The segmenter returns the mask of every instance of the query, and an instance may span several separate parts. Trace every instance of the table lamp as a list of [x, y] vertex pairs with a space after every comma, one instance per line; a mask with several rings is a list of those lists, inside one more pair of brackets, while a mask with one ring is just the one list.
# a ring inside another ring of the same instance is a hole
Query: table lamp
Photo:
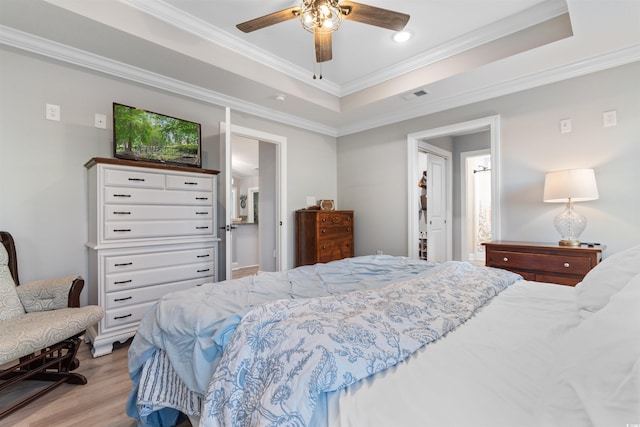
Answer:
[[558, 244], [562, 246], [579, 246], [580, 242], [578, 238], [586, 226], [586, 217], [574, 210], [573, 203], [594, 200], [599, 198], [597, 186], [593, 169], [573, 169], [547, 173], [545, 177], [544, 194], [543, 198], [544, 202], [555, 203], [566, 203], [566, 209], [554, 218], [554, 225], [562, 237]]

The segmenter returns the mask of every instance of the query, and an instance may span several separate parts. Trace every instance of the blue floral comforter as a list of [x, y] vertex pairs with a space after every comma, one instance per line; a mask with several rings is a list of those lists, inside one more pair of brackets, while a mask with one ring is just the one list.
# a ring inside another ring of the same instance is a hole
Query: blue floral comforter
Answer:
[[380, 289], [356, 291], [348, 294], [312, 298], [274, 301], [255, 308], [246, 314], [238, 325], [207, 390], [200, 425], [217, 426], [306, 426], [311, 419], [315, 405], [321, 393], [337, 390], [398, 363], [424, 345], [441, 337], [471, 317], [478, 308], [521, 277], [503, 270], [477, 267], [467, 263], [447, 262], [437, 266], [429, 276], [401, 281]]

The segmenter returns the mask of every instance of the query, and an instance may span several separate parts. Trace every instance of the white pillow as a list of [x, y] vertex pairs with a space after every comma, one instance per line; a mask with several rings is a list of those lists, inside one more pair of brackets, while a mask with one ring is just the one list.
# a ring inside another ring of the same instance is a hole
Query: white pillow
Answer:
[[565, 334], [560, 342], [555, 372], [551, 374], [550, 386], [544, 393], [546, 401], [540, 408], [541, 425], [550, 426], [582, 425], [605, 426], [623, 426], [640, 423], [640, 273], [629, 281], [619, 292], [612, 296], [607, 306], [590, 316], [576, 327]]
[[605, 259], [587, 274], [581, 282], [576, 287], [578, 309], [582, 318], [586, 318], [590, 314], [596, 312], [604, 307], [608, 302], [610, 297], [616, 293], [621, 289], [635, 276], [640, 273], [640, 244], [629, 249], [617, 253]]

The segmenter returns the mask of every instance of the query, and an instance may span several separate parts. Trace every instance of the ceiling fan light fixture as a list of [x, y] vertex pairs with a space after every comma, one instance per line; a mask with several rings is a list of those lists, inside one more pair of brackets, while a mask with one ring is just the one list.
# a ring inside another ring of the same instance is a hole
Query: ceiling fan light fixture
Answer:
[[310, 32], [315, 32], [316, 28], [320, 28], [331, 32], [338, 29], [342, 20], [342, 13], [337, 0], [303, 0], [300, 7], [300, 17], [303, 28]]

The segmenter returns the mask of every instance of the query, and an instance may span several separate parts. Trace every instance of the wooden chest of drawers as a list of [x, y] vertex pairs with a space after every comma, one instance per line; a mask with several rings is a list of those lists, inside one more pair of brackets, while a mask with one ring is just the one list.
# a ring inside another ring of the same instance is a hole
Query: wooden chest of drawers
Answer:
[[110, 353], [114, 342], [123, 341], [134, 335], [144, 312], [165, 294], [217, 281], [216, 198], [216, 171], [194, 169], [111, 159], [96, 158], [87, 163], [89, 186], [89, 259], [88, 290], [89, 302], [105, 307], [105, 317], [96, 325], [87, 330], [87, 337], [93, 344], [92, 352], [95, 357]]
[[352, 211], [297, 210], [296, 215], [296, 266], [307, 265], [322, 263], [354, 256], [354, 236], [353, 225], [354, 215]]
[[587, 272], [596, 266], [602, 260], [602, 251], [606, 248], [600, 245], [575, 247], [568, 247], [550, 243], [510, 242], [506, 241], [483, 243], [486, 248], [486, 265], [492, 267], [503, 268], [522, 275], [524, 279], [533, 281], [554, 283], [563, 285], [574, 286], [583, 279]]

